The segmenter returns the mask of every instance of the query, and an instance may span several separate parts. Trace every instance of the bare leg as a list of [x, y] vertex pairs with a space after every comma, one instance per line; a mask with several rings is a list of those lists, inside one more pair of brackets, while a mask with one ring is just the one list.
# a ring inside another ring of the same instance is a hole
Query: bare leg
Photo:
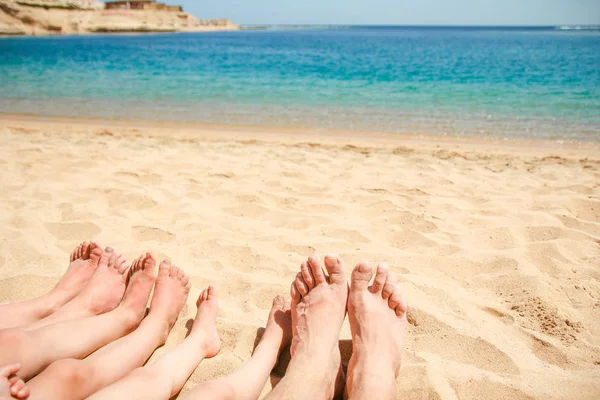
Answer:
[[367, 261], [357, 265], [353, 271], [348, 301], [348, 315], [352, 332], [353, 354], [349, 364], [345, 398], [354, 399], [372, 399], [375, 393], [378, 399], [389, 400], [397, 398], [396, 379], [399, 373], [406, 326], [406, 301], [396, 286], [394, 276], [389, 272], [386, 264], [379, 265], [373, 283], [369, 286], [373, 273], [373, 268]]
[[0, 367], [0, 400], [16, 399], [25, 400], [29, 397], [30, 392], [28, 387], [25, 384], [23, 380], [16, 375], [20, 368], [20, 364], [9, 365]]
[[220, 341], [216, 328], [216, 316], [218, 309], [216, 290], [212, 287], [208, 287], [200, 296], [197, 303], [198, 311], [190, 335], [173, 350], [167, 353], [152, 365], [139, 368], [135, 370], [122, 380], [104, 389], [92, 396], [89, 400], [115, 400], [120, 399], [133, 400], [138, 399], [142, 400], [155, 399], [165, 400], [179, 392], [196, 367], [203, 359], [215, 356], [220, 349]]
[[[122, 279], [122, 275], [115, 275], [113, 270], [109, 269], [107, 265], [100, 265], [95, 271], [89, 282], [81, 291], [78, 295], [51, 315], [25, 327], [26, 330], [36, 330], [45, 326], [65, 321], [83, 318], [101, 314], [111, 311], [117, 307], [122, 299], [126, 286], [126, 281]], [[107, 251], [113, 250], [107, 247]]]
[[84, 242], [75, 249], [71, 254], [69, 267], [54, 289], [38, 298], [16, 303], [0, 305], [0, 329], [4, 329], [28, 325], [48, 316], [53, 313], [76, 296], [87, 283], [93, 275], [98, 263], [102, 251], [99, 245], [94, 242]]
[[199, 384], [184, 396], [185, 400], [205, 399], [228, 400], [256, 400], [260, 395], [271, 372], [277, 363], [279, 355], [284, 348], [289, 344], [292, 335], [290, 306], [281, 295], [274, 299], [273, 304], [262, 339], [256, 348], [250, 360], [229, 376]]
[[[11, 364], [19, 362], [22, 366], [18, 374], [22, 378], [27, 379], [38, 373], [51, 363], [57, 360], [70, 357], [79, 358], [85, 357], [100, 347], [130, 332], [137, 327], [144, 315], [146, 302], [150, 292], [144, 294], [145, 298], [143, 304], [135, 297], [140, 295], [133, 287], [137, 281], [132, 281], [130, 290], [119, 307], [109, 313], [97, 316], [74, 320], [51, 325], [32, 331], [28, 331], [16, 328], [0, 331], [0, 364]], [[110, 251], [102, 254], [98, 268], [107, 268], [107, 279], [120, 279], [125, 282], [127, 272], [129, 267], [124, 257], [117, 253]]]
[[[83, 360], [65, 359], [54, 362], [41, 374], [27, 383], [32, 393], [30, 399], [59, 400], [84, 399], [101, 389], [121, 379], [134, 369], [144, 364], [158, 346], [164, 344], [170, 331], [186, 301], [190, 288], [189, 278], [177, 267], [171, 264], [169, 260], [163, 261], [159, 268], [158, 279], [154, 271], [155, 263], [152, 257], [148, 262], [141, 262], [142, 267], [132, 275], [132, 280], [139, 288], [143, 287], [148, 294], [156, 279], [155, 293], [151, 303], [149, 314], [135, 331], [124, 337], [107, 345]], [[143, 308], [145, 309], [148, 296], [144, 297]], [[132, 291], [137, 286], [131, 286]]]
[[330, 399], [341, 393], [343, 382], [341, 371], [341, 359], [338, 346], [339, 334], [345, 316], [348, 291], [348, 286], [344, 273], [343, 261], [337, 256], [325, 256], [325, 266], [329, 276], [324, 275], [319, 259], [313, 256], [301, 266], [301, 271], [291, 286], [292, 306], [292, 323], [293, 335], [291, 351], [292, 357], [285, 376], [266, 398], [271, 400], [280, 399]]

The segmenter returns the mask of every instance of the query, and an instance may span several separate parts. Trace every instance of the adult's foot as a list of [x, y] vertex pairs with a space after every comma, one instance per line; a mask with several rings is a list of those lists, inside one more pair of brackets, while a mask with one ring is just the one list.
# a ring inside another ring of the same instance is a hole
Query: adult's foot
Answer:
[[168, 335], [176, 321], [185, 303], [191, 288], [191, 283], [189, 277], [179, 268], [166, 258], [160, 265], [153, 296], [148, 317], [160, 323], [164, 326], [164, 336], [163, 341], [166, 341]]
[[205, 358], [211, 358], [217, 355], [220, 350], [221, 344], [220, 338], [217, 331], [216, 324], [216, 318], [218, 310], [217, 291], [213, 286], [208, 286], [200, 295], [197, 301], [197, 313], [191, 329], [190, 336], [197, 336], [201, 339]]
[[[88, 283], [75, 298], [70, 301], [53, 314], [26, 327], [27, 330], [34, 330], [52, 324], [68, 320], [87, 317], [101, 314], [114, 310], [119, 304], [125, 291], [128, 273], [130, 266], [125, 257], [111, 248], [107, 247], [101, 254], [94, 272]], [[94, 258], [97, 252], [94, 248]]]
[[348, 314], [352, 335], [353, 353], [349, 363], [345, 394], [345, 398], [354, 399], [371, 399], [376, 392], [378, 399], [396, 399], [396, 379], [399, 373], [407, 321], [406, 317], [407, 303], [401, 292], [396, 286], [394, 275], [390, 273], [387, 265], [379, 264], [373, 283], [369, 286], [373, 273], [373, 266], [367, 262], [362, 262], [356, 266], [352, 273], [351, 284], [348, 299]]
[[330, 399], [339, 394], [343, 388], [343, 374], [341, 366], [341, 359], [338, 343], [340, 330], [345, 317], [348, 292], [348, 286], [344, 273], [343, 261], [336, 255], [325, 256], [324, 262], [328, 275], [325, 275], [319, 257], [313, 256], [301, 265], [301, 270], [291, 287], [291, 294], [292, 300], [291, 309], [293, 337], [291, 348], [292, 360], [289, 367], [304, 369], [308, 371], [322, 365], [323, 370], [318, 372], [322, 382], [310, 382], [316, 387], [320, 386], [319, 393], [325, 398]]

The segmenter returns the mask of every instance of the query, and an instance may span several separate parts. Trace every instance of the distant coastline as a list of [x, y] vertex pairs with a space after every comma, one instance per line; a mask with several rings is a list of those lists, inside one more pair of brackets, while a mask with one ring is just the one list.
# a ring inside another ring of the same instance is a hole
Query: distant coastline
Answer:
[[494, 25], [490, 26], [482, 25], [472, 26], [450, 25], [371, 25], [367, 24], [363, 25], [335, 24], [242, 24], [239, 29], [246, 30], [283, 30], [306, 29], [362, 29], [366, 28], [371, 29], [398, 29], [451, 30], [471, 30], [476, 31], [480, 30], [515, 31], [521, 31], [525, 30], [532, 31], [600, 31], [600, 25], [559, 25], [537, 26], [508, 26]]
[[101, 33], [137, 33], [160, 32], [193, 32], [237, 30], [241, 28], [227, 19], [203, 20], [183, 11], [181, 6], [169, 5], [151, 0], [114, 1], [109, 3], [104, 3], [97, 0], [0, 0], [0, 36], [24, 36], [69, 35]]

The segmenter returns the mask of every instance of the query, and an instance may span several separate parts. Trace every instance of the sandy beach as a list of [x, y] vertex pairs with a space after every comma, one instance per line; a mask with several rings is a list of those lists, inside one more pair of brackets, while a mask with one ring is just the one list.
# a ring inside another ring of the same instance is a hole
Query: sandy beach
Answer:
[[[389, 263], [409, 301], [407, 343], [399, 385], [399, 399], [600, 399], [600, 150], [598, 144], [574, 144], [378, 134], [222, 127], [184, 124], [40, 118], [0, 115], [0, 199], [0, 303], [32, 298], [50, 289], [66, 269], [70, 251], [83, 240], [92, 238], [123, 251], [131, 261], [144, 250], [175, 260], [192, 278], [194, 288], [167, 345], [155, 353], [154, 359], [183, 339], [199, 292], [210, 283], [220, 290], [219, 330], [224, 344], [220, 355], [199, 365], [184, 391], [200, 381], [226, 375], [249, 359], [275, 294], [286, 294], [301, 262], [312, 254], [340, 253], [348, 271], [361, 259]], [[350, 332], [346, 321], [340, 339], [344, 362], [350, 357]], [[265, 390], [278, 380], [275, 373]]]

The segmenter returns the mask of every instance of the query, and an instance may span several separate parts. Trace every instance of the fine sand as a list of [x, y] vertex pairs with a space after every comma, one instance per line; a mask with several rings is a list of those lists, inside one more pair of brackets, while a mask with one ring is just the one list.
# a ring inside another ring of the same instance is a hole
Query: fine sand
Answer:
[[[361, 259], [389, 262], [409, 300], [409, 328], [399, 386], [401, 399], [600, 399], [600, 151], [597, 145], [408, 137], [379, 134], [303, 132], [252, 128], [201, 127], [181, 124], [119, 123], [88, 120], [38, 119], [0, 116], [0, 202], [0, 303], [31, 298], [51, 288], [67, 266], [69, 252], [82, 240], [94, 238], [127, 254], [130, 260], [144, 250], [174, 259], [192, 278], [194, 289], [166, 346], [155, 353], [155, 358], [184, 338], [198, 292], [209, 283], [218, 287], [220, 295], [218, 326], [224, 344], [220, 355], [199, 365], [186, 388], [200, 381], [227, 375], [249, 358], [275, 294], [286, 294], [302, 260], [314, 253], [339, 252], [349, 268]], [[347, 321], [339, 338], [346, 364], [351, 346]]]

